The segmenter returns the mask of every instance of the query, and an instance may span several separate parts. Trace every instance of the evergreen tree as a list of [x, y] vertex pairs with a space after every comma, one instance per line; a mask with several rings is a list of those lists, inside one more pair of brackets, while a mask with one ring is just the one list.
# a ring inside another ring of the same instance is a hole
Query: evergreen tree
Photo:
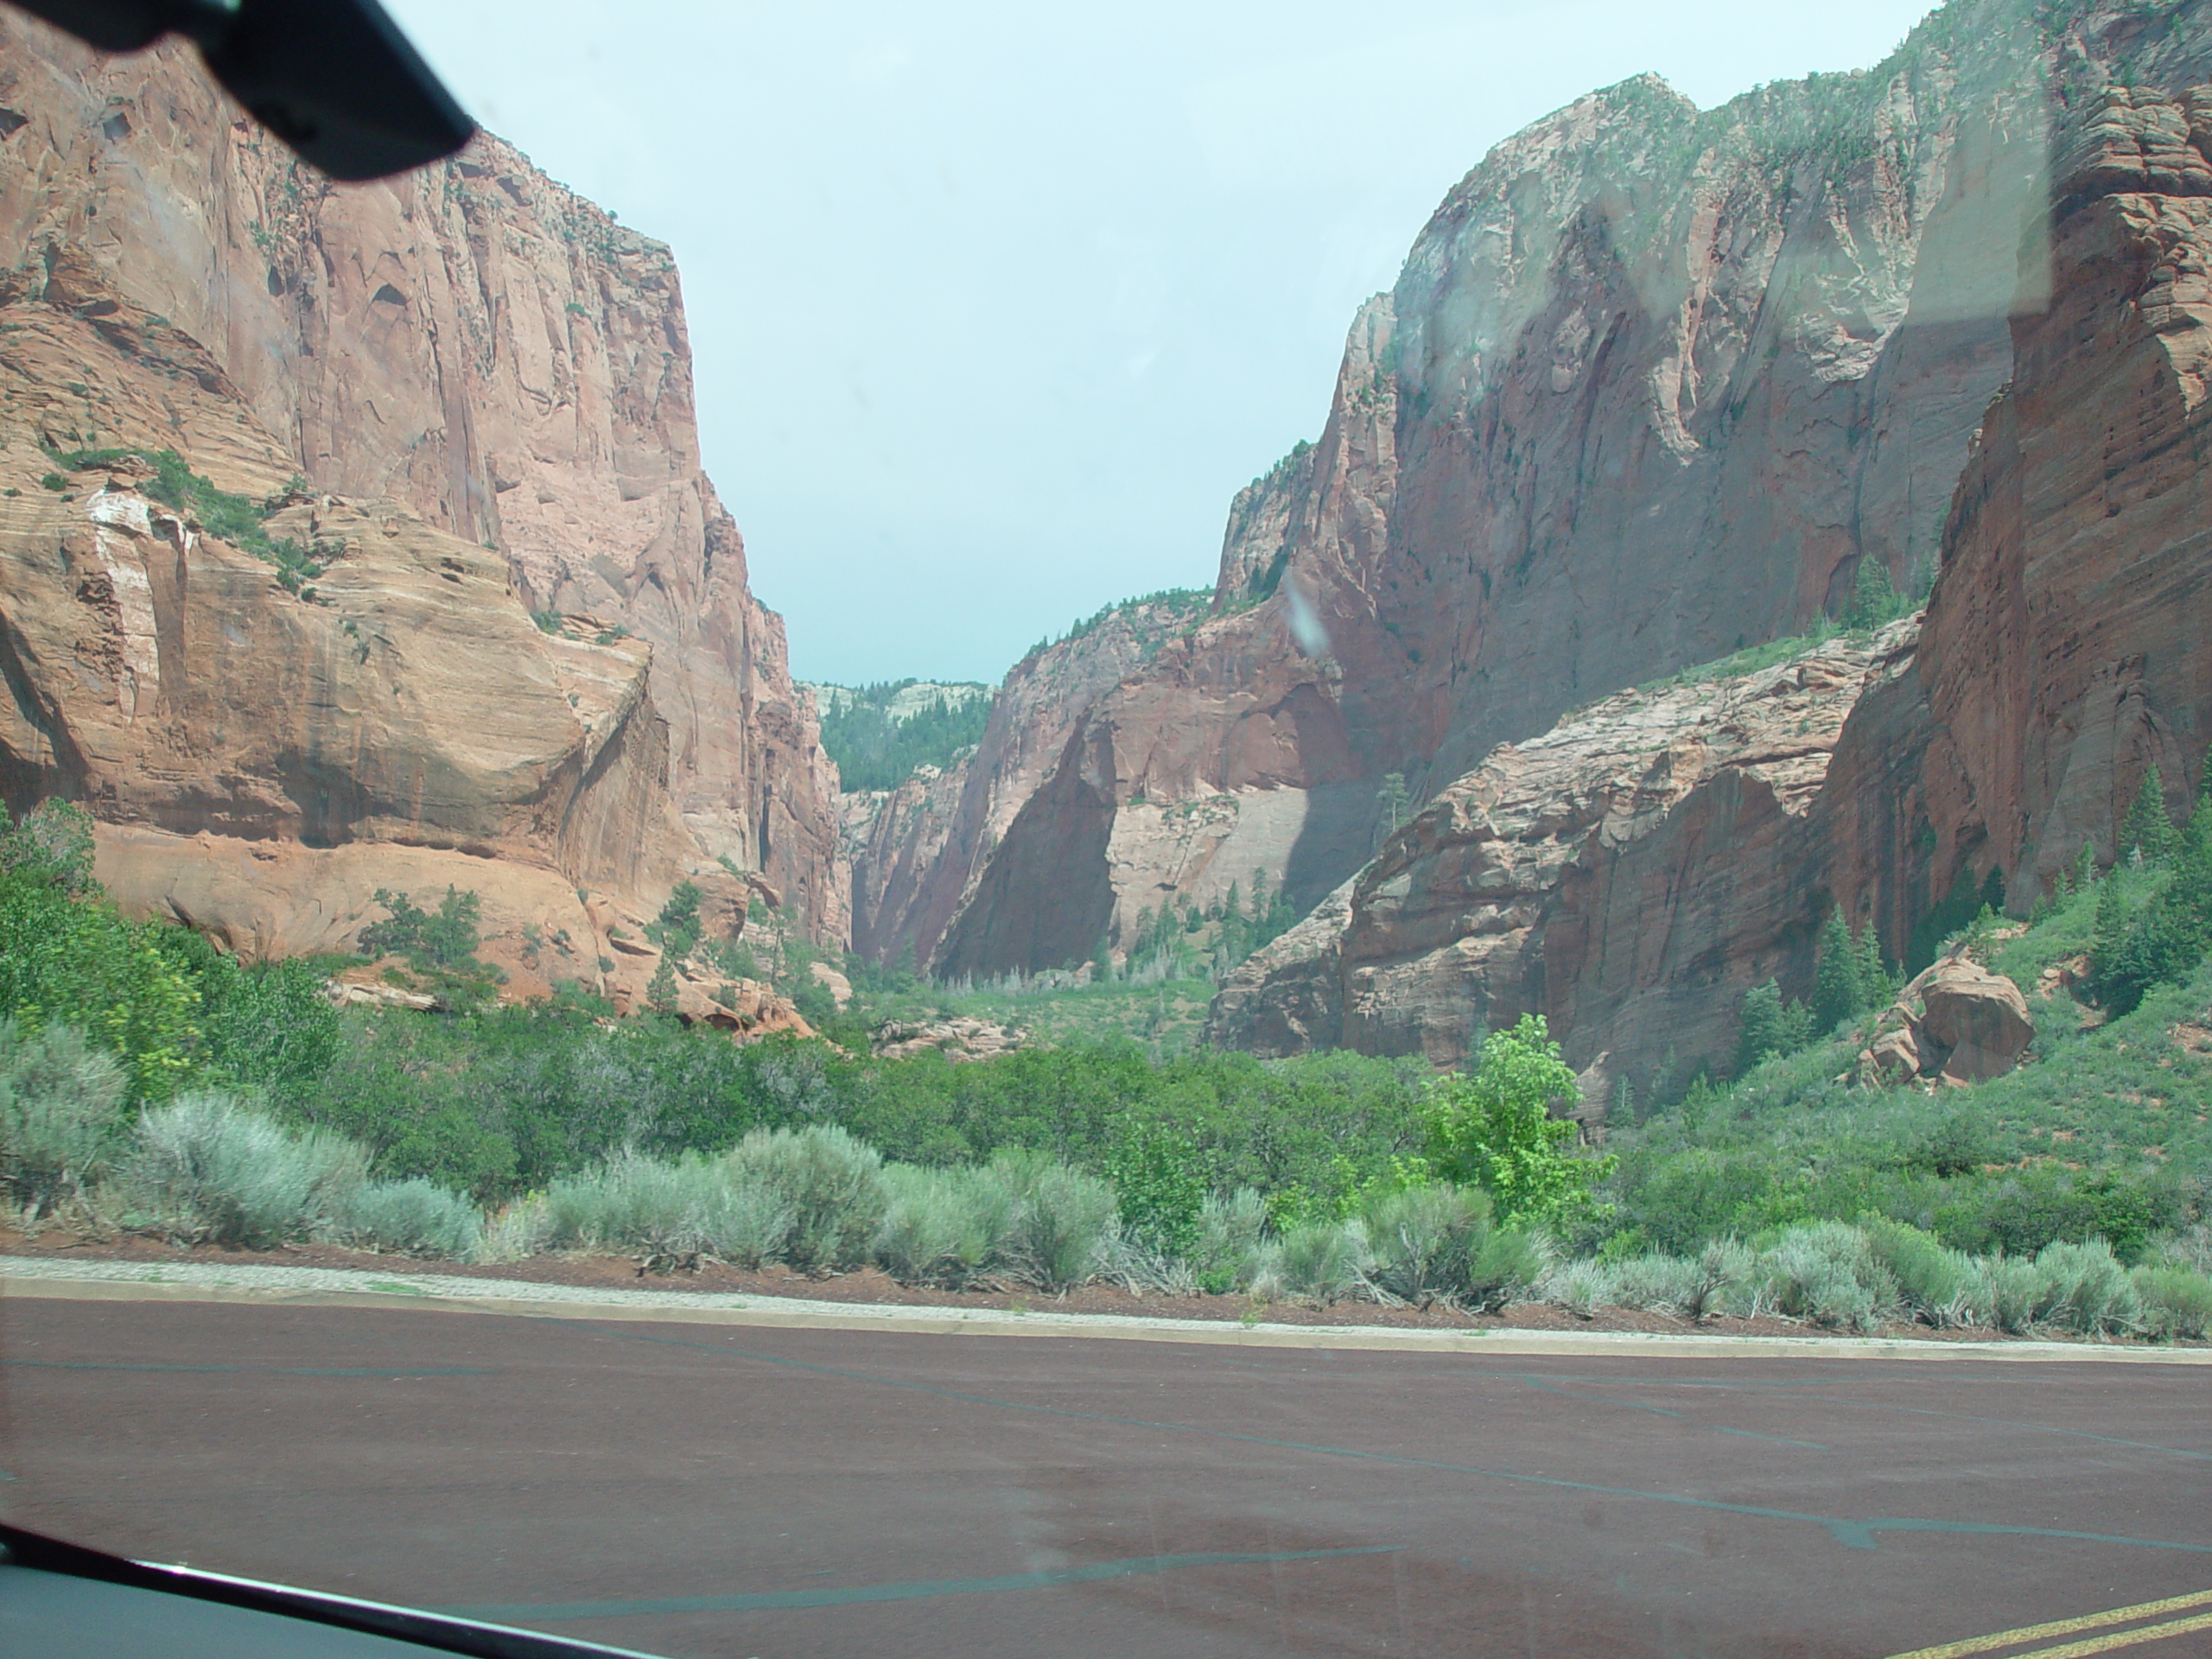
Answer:
[[1866, 1003], [1866, 991], [1861, 982], [1859, 957], [1840, 906], [1831, 909], [1821, 936], [1812, 1013], [1813, 1028], [1822, 1035], [1863, 1011]]
[[1858, 564], [1853, 595], [1847, 606], [1841, 620], [1847, 630], [1866, 630], [1879, 627], [1902, 613], [1899, 599], [1885, 560], [1872, 552], [1861, 556]]
[[1782, 1050], [1784, 1020], [1783, 1001], [1777, 982], [1772, 978], [1750, 990], [1745, 996], [1732, 1074], [1741, 1077], [1764, 1059]]
[[2094, 883], [2097, 878], [2097, 865], [2094, 842], [2086, 838], [2077, 857], [2075, 875], [2075, 887], [2077, 891], [2085, 891]]
[[1402, 820], [1408, 801], [1408, 794], [1402, 772], [1391, 772], [1384, 775], [1377, 797], [1378, 805], [1382, 808], [1386, 835], [1395, 833]]
[[2119, 857], [2139, 850], [2143, 863], [2160, 862], [2171, 855], [2175, 842], [2175, 830], [2166, 811], [2160, 769], [2154, 761], [2147, 769], [2121, 830], [2116, 849]]
[[1858, 975], [1863, 1008], [1880, 1007], [1890, 1001], [1897, 988], [1883, 956], [1878, 928], [1871, 919], [1855, 939], [1854, 948], [1858, 957]]

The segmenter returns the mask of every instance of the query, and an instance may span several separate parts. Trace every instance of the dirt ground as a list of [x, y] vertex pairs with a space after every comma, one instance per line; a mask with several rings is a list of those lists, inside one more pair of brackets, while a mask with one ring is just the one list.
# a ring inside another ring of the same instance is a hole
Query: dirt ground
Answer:
[[[61, 1259], [228, 1263], [367, 1270], [387, 1275], [416, 1274], [581, 1287], [729, 1294], [885, 1306], [1017, 1311], [1047, 1307], [1063, 1313], [1131, 1315], [1221, 1322], [1262, 1319], [1271, 1324], [1800, 1337], [1836, 1334], [1778, 1317], [1713, 1316], [1700, 1322], [1642, 1310], [1600, 1309], [1588, 1319], [1552, 1305], [1524, 1302], [1492, 1315], [1436, 1306], [1425, 1310], [1346, 1300], [1319, 1307], [1285, 1301], [1255, 1303], [1243, 1294], [1171, 1296], [1092, 1284], [1055, 1295], [1017, 1287], [959, 1292], [902, 1285], [875, 1268], [816, 1277], [778, 1265], [747, 1270], [709, 1260], [694, 1268], [652, 1272], [636, 1257], [548, 1253], [514, 1262], [467, 1264], [315, 1244], [295, 1245], [271, 1251], [176, 1246], [157, 1238], [129, 1234], [86, 1238], [54, 1227], [32, 1236], [0, 1224], [0, 1255]], [[1936, 1330], [1911, 1324], [1885, 1328], [1877, 1335], [1933, 1342], [2018, 1340], [1993, 1329]], [[2081, 1340], [2057, 1333], [2038, 1333], [2037, 1340]]]

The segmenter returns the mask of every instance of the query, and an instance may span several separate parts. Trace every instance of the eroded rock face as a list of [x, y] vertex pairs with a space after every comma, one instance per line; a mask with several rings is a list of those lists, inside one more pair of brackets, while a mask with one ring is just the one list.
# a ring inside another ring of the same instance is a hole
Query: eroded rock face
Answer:
[[1838, 640], [1795, 662], [1742, 677], [1619, 694], [1571, 717], [1529, 744], [1503, 745], [1401, 830], [1352, 883], [1230, 976], [1209, 1015], [1212, 1041], [1274, 1054], [1337, 1042], [1373, 1054], [1420, 1053], [1438, 1065], [1458, 1065], [1481, 1035], [1533, 1012], [1545, 1015], [1579, 1071], [1605, 1059], [1584, 1093], [1599, 1101], [1617, 1074], [1640, 1089], [1666, 1050], [1690, 1066], [1728, 1052], [1742, 993], [1771, 975], [1794, 977], [1815, 925], [1818, 857], [1808, 820], [1837, 734], [1853, 702], [1910, 652], [1911, 623], [1866, 641]]
[[[846, 887], [836, 867], [834, 770], [820, 754], [811, 705], [791, 686], [780, 621], [750, 596], [741, 539], [699, 467], [681, 290], [667, 249], [621, 227], [489, 136], [451, 162], [383, 184], [333, 188], [229, 108], [182, 47], [104, 60], [13, 14], [0, 21], [0, 102], [21, 118], [0, 143], [0, 225], [29, 259], [0, 289], [18, 348], [58, 315], [86, 325], [85, 344], [130, 364], [103, 376], [111, 404], [94, 410], [65, 387], [87, 377], [24, 357], [12, 444], [39, 437], [67, 449], [133, 442], [176, 448], [225, 489], [260, 497], [296, 474], [309, 490], [391, 506], [455, 541], [504, 599], [503, 621], [555, 611], [584, 618], [656, 666], [641, 687], [665, 733], [665, 794], [704, 855], [764, 872], [822, 939], [843, 940]], [[495, 707], [488, 684], [448, 711]]]
[[1033, 652], [1012, 670], [995, 696], [986, 731], [974, 753], [942, 772], [931, 768], [892, 791], [854, 792], [841, 802], [843, 852], [851, 869], [854, 950], [887, 966], [911, 944], [918, 963], [930, 964], [949, 925], [971, 899], [977, 880], [1014, 818], [1059, 760], [1071, 730], [1096, 701], [1145, 664], [1196, 619], [1188, 605], [1141, 601], [1116, 607], [1082, 631]]
[[[1231, 800], [1242, 822], [1260, 794], [1300, 793], [1273, 810], [1298, 826], [1274, 877], [1314, 903], [1374, 854], [1381, 778], [1402, 772], [1419, 798], [1439, 792], [1502, 742], [1528, 741], [1591, 696], [1801, 628], [1849, 596], [1861, 560], [1879, 559], [1903, 588], [1931, 568], [1945, 505], [1984, 405], [2010, 369], [2009, 312], [2042, 301], [2018, 260], [2022, 225], [2042, 203], [2047, 131], [2038, 41], [1991, 10], [1971, 28], [1945, 25], [1872, 75], [1766, 87], [1704, 114], [1651, 77], [1592, 94], [1501, 144], [1446, 200], [1414, 245], [1398, 283], [1356, 318], [1322, 436], [1237, 498], [1224, 542], [1215, 619], [1093, 706], [990, 860], [939, 961], [976, 974], [1079, 960], [1175, 883], [1181, 850], [1135, 820], [1142, 811]], [[1065, 916], [1040, 908], [1058, 891], [1074, 895]], [[1217, 866], [1249, 880], [1243, 857]]]
[[2160, 766], [2173, 816], [2183, 817], [2212, 733], [2212, 566], [2202, 539], [2212, 491], [2202, 456], [2212, 424], [2205, 392], [2212, 365], [2212, 86], [2168, 95], [2108, 86], [2077, 94], [2076, 128], [2063, 134], [2051, 232], [2054, 293], [2049, 311], [2014, 323], [2014, 380], [1992, 406], [1952, 511], [1916, 677], [1854, 717], [1837, 757], [1837, 887], [1902, 929], [1955, 887], [1999, 873], [2013, 907], [2024, 911], [2089, 844], [2108, 862], [2120, 823], [2151, 764]]

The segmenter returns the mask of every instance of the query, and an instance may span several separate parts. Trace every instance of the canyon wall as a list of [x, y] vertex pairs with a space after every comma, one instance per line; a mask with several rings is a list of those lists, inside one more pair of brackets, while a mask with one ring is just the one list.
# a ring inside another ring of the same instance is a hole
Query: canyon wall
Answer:
[[1835, 643], [1789, 667], [1712, 685], [1627, 694], [1561, 721], [1537, 741], [1503, 744], [1446, 789], [1313, 917], [1244, 965], [1216, 999], [1215, 1040], [1277, 1053], [1335, 1044], [1456, 1063], [1483, 1031], [1539, 1011], [1599, 1088], [1677, 1089], [1695, 1069], [1725, 1070], [1745, 990], [1773, 974], [1793, 995], [1810, 992], [1813, 937], [1833, 903], [1911, 965], [1947, 899], [1966, 909], [2000, 888], [2023, 912], [2089, 844], [2104, 861], [2147, 767], [2158, 765], [2174, 817], [2184, 813], [2212, 745], [2212, 652], [2201, 626], [2212, 591], [2206, 391], [2212, 359], [2212, 58], [2202, 18], [2171, 17], [2150, 35], [2140, 15], [2092, 6], [2050, 41], [2040, 65], [2052, 113], [2047, 193], [2021, 236], [2022, 273], [2004, 354], [2013, 371], [1986, 409], [1945, 512], [1938, 574], [1923, 616], [1862, 645]]
[[[0, 225], [24, 257], [5, 288], [11, 308], [90, 319], [125, 308], [173, 362], [137, 364], [162, 385], [118, 376], [151, 404], [140, 427], [67, 396], [15, 439], [71, 449], [135, 443], [175, 448], [224, 489], [257, 495], [296, 480], [302, 491], [383, 507], [478, 551], [492, 549], [499, 581], [469, 591], [456, 627], [505, 628], [489, 611], [638, 656], [645, 715], [662, 727], [662, 796], [682, 821], [677, 850], [638, 843], [626, 903], [647, 905], [684, 864], [728, 862], [764, 876], [821, 940], [845, 938], [847, 887], [837, 861], [835, 771], [820, 752], [811, 702], [790, 683], [781, 622], [748, 592], [741, 539], [699, 466], [688, 348], [677, 273], [666, 247], [623, 228], [487, 135], [450, 162], [378, 185], [335, 188], [301, 165], [226, 103], [181, 48], [104, 60], [12, 14], [0, 22]], [[207, 431], [159, 404], [188, 371], [226, 406]], [[443, 717], [480, 723], [504, 702], [462, 680]], [[373, 815], [352, 820], [349, 836], [402, 835]], [[232, 831], [209, 806], [208, 832], [286, 835], [283, 829]], [[31, 775], [11, 766], [6, 787], [16, 803]], [[181, 797], [171, 828], [194, 823]]]
[[1186, 892], [1187, 844], [1149, 815], [1202, 810], [1252, 848], [1202, 865], [1248, 880], [1254, 862], [1307, 904], [1335, 888], [1375, 852], [1382, 779], [1402, 772], [1418, 799], [1437, 794], [1502, 742], [1529, 739], [1592, 696], [1801, 628], [1847, 601], [1867, 558], [1909, 589], [1931, 574], [1949, 497], [1983, 409], [2011, 370], [2010, 317], [2043, 308], [2047, 283], [2020, 242], [2044, 200], [2049, 123], [2043, 39], [2017, 4], [1961, 0], [1937, 14], [1877, 69], [1766, 86], [1705, 112], [1649, 76], [1592, 94], [1501, 144], [1449, 195], [1414, 244], [1397, 284], [1356, 318], [1322, 435], [1237, 499], [1224, 541], [1215, 616], [1085, 713], [1052, 775], [1014, 817], [937, 955], [942, 969], [980, 973], [1058, 965], [1122, 936], [1138, 912]]
[[987, 728], [974, 753], [942, 772], [930, 768], [893, 791], [855, 792], [843, 797], [843, 853], [851, 871], [853, 950], [871, 960], [889, 966], [911, 945], [918, 963], [929, 963], [945, 931], [973, 897], [976, 881], [1015, 816], [1058, 762], [1071, 731], [1094, 702], [1149, 663], [1163, 644], [1186, 630], [1198, 617], [1193, 605], [1181, 600], [1153, 598], [1113, 607], [1062, 639], [1035, 649], [1012, 669], [994, 696]]

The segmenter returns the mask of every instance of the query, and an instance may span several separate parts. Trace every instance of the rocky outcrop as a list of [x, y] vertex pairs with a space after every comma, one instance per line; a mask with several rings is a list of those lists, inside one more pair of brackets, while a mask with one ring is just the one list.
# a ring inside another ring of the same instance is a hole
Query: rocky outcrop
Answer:
[[871, 1037], [871, 1050], [877, 1058], [909, 1059], [927, 1052], [939, 1052], [950, 1062], [957, 1064], [995, 1058], [1023, 1046], [1022, 1033], [1000, 1025], [974, 1018], [963, 1017], [949, 1020], [925, 1021], [890, 1021], [876, 1027]]
[[950, 924], [973, 896], [976, 881], [1015, 817], [1058, 760], [1071, 731], [1091, 706], [1198, 620], [1198, 607], [1188, 599], [1154, 597], [1110, 607], [1062, 639], [1033, 650], [1010, 671], [994, 698], [987, 729], [973, 754], [944, 771], [926, 768], [894, 791], [849, 794], [842, 804], [842, 848], [851, 870], [854, 950], [887, 966], [911, 945], [919, 963], [930, 964]]
[[2024, 997], [2015, 983], [1962, 956], [1948, 956], [1932, 965], [1907, 985], [1879, 1021], [1868, 1048], [1859, 1057], [1860, 1076], [1870, 1083], [1897, 1084], [1921, 1078], [1960, 1084], [1985, 1080], [2010, 1071], [2031, 1044], [2035, 1034]]
[[[103, 60], [13, 15], [0, 21], [0, 225], [28, 259], [0, 287], [13, 347], [10, 454], [136, 443], [175, 449], [225, 489], [258, 498], [288, 481], [414, 523], [467, 569], [445, 620], [460, 634], [496, 599], [495, 637], [537, 614], [569, 640], [543, 647], [548, 663], [627, 659], [639, 710], [638, 765], [663, 768], [653, 789], [689, 831], [681, 855], [642, 839], [619, 855], [613, 841], [636, 830], [609, 820], [547, 833], [599, 837], [637, 905], [682, 861], [721, 857], [767, 875], [823, 939], [843, 938], [845, 887], [836, 867], [834, 770], [819, 752], [811, 704], [790, 683], [780, 621], [750, 596], [741, 539], [700, 468], [680, 288], [666, 247], [626, 230], [486, 136], [451, 162], [385, 184], [332, 188], [224, 104], [184, 48]], [[357, 786], [317, 704], [285, 716], [338, 797]], [[502, 690], [456, 651], [442, 719], [477, 726]], [[149, 811], [171, 834], [242, 836], [204, 789]], [[81, 325], [86, 373], [35, 355], [64, 320]], [[186, 722], [171, 740], [209, 759], [254, 734]], [[312, 804], [273, 836], [311, 833]], [[16, 802], [32, 775], [10, 768], [5, 791]], [[590, 620], [585, 645], [556, 616]], [[106, 403], [79, 394], [99, 378]]]
[[[1649, 76], [1591, 95], [1501, 144], [1447, 197], [1414, 245], [1397, 284], [1356, 318], [1321, 438], [1238, 498], [1225, 538], [1215, 617], [1089, 711], [1049, 781], [1015, 817], [938, 958], [978, 975], [1080, 959], [1175, 885], [1184, 847], [1137, 820], [1145, 811], [1226, 802], [1289, 848], [1269, 869], [1312, 904], [1375, 852], [1377, 785], [1391, 772], [1432, 796], [1503, 742], [1529, 740], [1591, 696], [1801, 628], [1843, 605], [1867, 558], [1908, 588], [1931, 569], [1946, 504], [1983, 407], [2011, 368], [2007, 315], [2042, 297], [2019, 281], [2019, 231], [2041, 201], [2047, 124], [2037, 33], [2005, 5], [1951, 6], [1872, 72], [1765, 87], [1704, 113]], [[1213, 867], [1242, 880], [1251, 868], [1240, 852]]]
[[[1986, 893], [2024, 911], [2087, 843], [2108, 861], [2122, 815], [2154, 762], [2178, 817], [2212, 730], [2212, 650], [2199, 623], [2212, 577], [2202, 529], [2209, 515], [2205, 388], [2212, 359], [2212, 41], [2196, 14], [2148, 35], [2117, 9], [2088, 7], [2042, 60], [2057, 114], [2044, 213], [2027, 228], [2006, 350], [2013, 376], [1988, 405], [1944, 520], [1940, 569], [1916, 643], [1904, 630], [1878, 640], [1851, 685], [1783, 727], [1735, 714], [1743, 735], [1712, 748], [1688, 707], [1662, 712], [1648, 753], [1661, 787], [1633, 805], [1601, 772], [1527, 771], [1529, 750], [1571, 753], [1592, 741], [1586, 715], [1563, 721], [1538, 745], [1504, 745], [1418, 818], [1348, 890], [1344, 923], [1294, 931], [1232, 979], [1213, 1010], [1217, 1039], [1281, 1052], [1332, 1031], [1349, 1046], [1454, 1060], [1475, 1033], [1532, 1008], [1548, 1014], [1578, 1066], [1600, 1054], [1638, 1090], [1653, 1073], [1725, 1065], [1744, 990], [1773, 973], [1792, 995], [1810, 991], [1812, 932], [1831, 903], [1878, 931], [1890, 957], [1926, 958], [1947, 898], [1971, 911]], [[2014, 1065], [2033, 1035], [2018, 988], [1965, 963], [1935, 969], [1861, 1056], [1867, 1077], [1972, 1080]], [[1929, 285], [1934, 229], [1925, 232], [1913, 306]], [[1793, 760], [1783, 740], [1807, 717], [1813, 747]], [[1593, 801], [1632, 829], [1590, 833]], [[1557, 823], [1571, 845], [1545, 847]]]
[[1728, 1052], [1743, 993], [1770, 976], [1797, 976], [1816, 923], [1819, 852], [1809, 819], [1837, 734], [1855, 701], [1910, 658], [1913, 625], [1904, 622], [1871, 640], [1837, 639], [1796, 660], [1753, 673], [1616, 694], [1527, 743], [1503, 745], [1390, 837], [1377, 857], [1326, 905], [1232, 974], [1211, 1008], [1207, 1034], [1216, 1043], [1276, 1054], [1338, 1044], [1375, 1054], [1421, 1054], [1437, 1065], [1458, 1065], [1481, 1035], [1531, 1012], [1544, 1014], [1579, 1071], [1605, 1057], [1584, 1092], [1597, 1099], [1620, 1077], [1640, 1091], [1668, 1050], [1688, 1071]]

